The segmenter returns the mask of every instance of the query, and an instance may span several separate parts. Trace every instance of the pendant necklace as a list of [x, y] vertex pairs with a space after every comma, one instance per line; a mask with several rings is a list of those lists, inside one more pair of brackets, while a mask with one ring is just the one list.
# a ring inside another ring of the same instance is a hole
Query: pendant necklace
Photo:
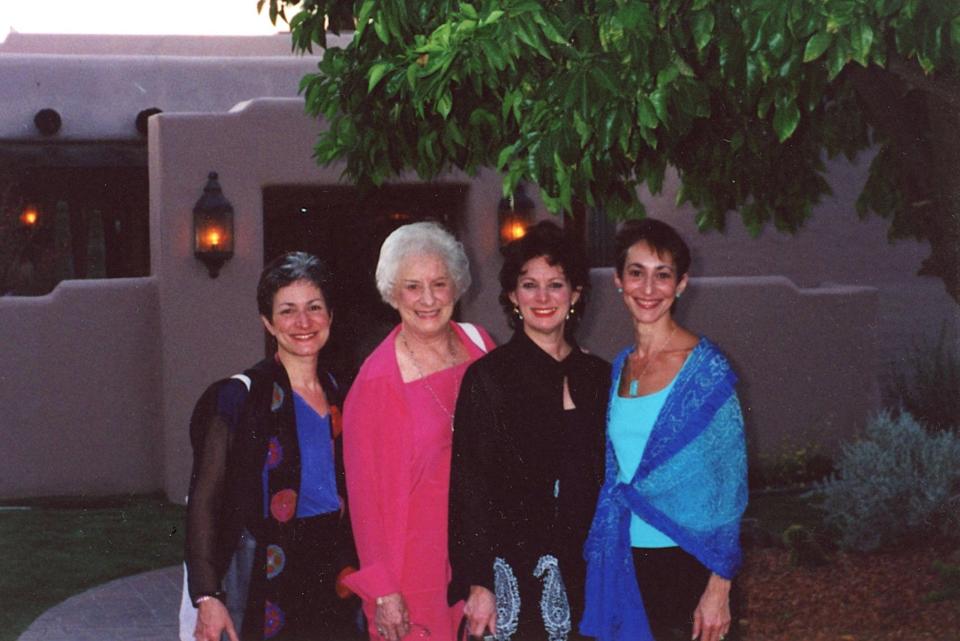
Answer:
[[[399, 336], [420, 378], [431, 395], [437, 405], [450, 419], [450, 430], [454, 431], [454, 412], [450, 411], [444, 403], [440, 399], [438, 394], [430, 384], [403, 332], [400, 332]], [[456, 355], [448, 334], [448, 347], [451, 358], [451, 364], [444, 368], [445, 369], [456, 365]]]
[[650, 354], [643, 368], [639, 374], [633, 377], [629, 384], [628, 391], [628, 395], [632, 397], [638, 396], [639, 380], [645, 375], [651, 364], [659, 354], [665, 349], [672, 339], [677, 330], [680, 325], [675, 325], [673, 329], [668, 336], [665, 342], [655, 351]]

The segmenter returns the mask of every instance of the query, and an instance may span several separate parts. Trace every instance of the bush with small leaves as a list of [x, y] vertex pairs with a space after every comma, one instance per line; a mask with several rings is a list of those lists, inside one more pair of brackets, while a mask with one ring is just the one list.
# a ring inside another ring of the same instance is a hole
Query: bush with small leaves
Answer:
[[952, 432], [932, 433], [926, 430], [906, 411], [895, 417], [886, 411], [869, 420], [864, 438], [843, 448], [834, 473], [811, 492], [822, 495], [825, 524], [839, 531], [839, 544], [844, 550], [867, 551], [908, 543], [921, 537], [958, 538], [960, 532], [960, 439]]

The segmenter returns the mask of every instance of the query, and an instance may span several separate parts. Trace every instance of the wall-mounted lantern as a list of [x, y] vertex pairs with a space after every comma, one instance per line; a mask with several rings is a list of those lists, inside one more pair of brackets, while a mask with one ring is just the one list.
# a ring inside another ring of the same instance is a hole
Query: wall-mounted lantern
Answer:
[[498, 207], [498, 222], [501, 247], [511, 242], [524, 236], [528, 228], [532, 224], [535, 204], [525, 193], [524, 185], [520, 183], [516, 188], [510, 198], [501, 198]]
[[201, 196], [193, 208], [194, 242], [195, 256], [206, 265], [211, 278], [217, 278], [220, 269], [227, 260], [232, 257], [234, 247], [233, 208], [223, 195], [218, 179], [218, 172], [211, 171], [208, 176], [208, 181]]

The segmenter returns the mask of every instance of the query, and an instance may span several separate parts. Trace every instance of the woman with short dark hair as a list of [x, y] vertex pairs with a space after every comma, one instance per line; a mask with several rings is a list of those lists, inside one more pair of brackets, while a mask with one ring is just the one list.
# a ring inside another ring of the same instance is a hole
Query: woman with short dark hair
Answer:
[[622, 351], [614, 361], [608, 413], [605, 480], [585, 551], [588, 562], [586, 612], [580, 630], [603, 641], [676, 641], [693, 639], [719, 641], [725, 638], [734, 622], [730, 606], [731, 581], [740, 564], [739, 527], [747, 499], [746, 458], [742, 415], [734, 387], [736, 378], [723, 354], [708, 339], [694, 335], [674, 321], [671, 311], [689, 283], [690, 249], [672, 227], [655, 219], [625, 222], [616, 237], [617, 263], [615, 281], [634, 326], [634, 344]]
[[239, 375], [216, 382], [206, 390], [195, 407], [190, 424], [193, 460], [187, 516], [186, 555], [190, 599], [198, 609], [195, 637], [198, 641], [219, 641], [224, 633], [231, 641], [259, 639], [326, 639], [333, 626], [336, 608], [335, 584], [338, 575], [349, 563], [353, 553], [345, 511], [342, 469], [335, 444], [340, 432], [340, 393], [335, 380], [318, 357], [328, 340], [332, 319], [328, 269], [314, 256], [300, 251], [281, 255], [264, 268], [256, 291], [261, 321], [272, 338], [276, 353]]
[[465, 375], [456, 411], [452, 472], [450, 541], [453, 572], [452, 599], [467, 598], [464, 610], [469, 634], [495, 633], [497, 639], [566, 639], [582, 614], [584, 570], [582, 551], [602, 477], [604, 411], [609, 383], [609, 363], [580, 349], [573, 337], [573, 328], [585, 309], [590, 277], [583, 255], [554, 222], [540, 222], [507, 246], [500, 274], [501, 302], [514, 332], [512, 339], [472, 365]]

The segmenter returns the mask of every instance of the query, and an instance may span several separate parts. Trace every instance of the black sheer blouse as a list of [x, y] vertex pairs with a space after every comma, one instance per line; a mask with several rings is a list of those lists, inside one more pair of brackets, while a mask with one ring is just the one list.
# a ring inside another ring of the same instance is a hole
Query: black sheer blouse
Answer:
[[[583, 549], [603, 476], [605, 414], [610, 380], [610, 363], [582, 351], [575, 345], [569, 356], [560, 363], [538, 347], [521, 329], [509, 341], [469, 367], [463, 379], [456, 408], [450, 498], [450, 552], [453, 571], [450, 600], [465, 598], [472, 584], [494, 589], [494, 559], [500, 557], [511, 566], [517, 578], [525, 611], [533, 617], [541, 591], [532, 575], [538, 559], [547, 554], [556, 556], [576, 618], [582, 613]], [[563, 384], [566, 377], [576, 410], [563, 410]]]

